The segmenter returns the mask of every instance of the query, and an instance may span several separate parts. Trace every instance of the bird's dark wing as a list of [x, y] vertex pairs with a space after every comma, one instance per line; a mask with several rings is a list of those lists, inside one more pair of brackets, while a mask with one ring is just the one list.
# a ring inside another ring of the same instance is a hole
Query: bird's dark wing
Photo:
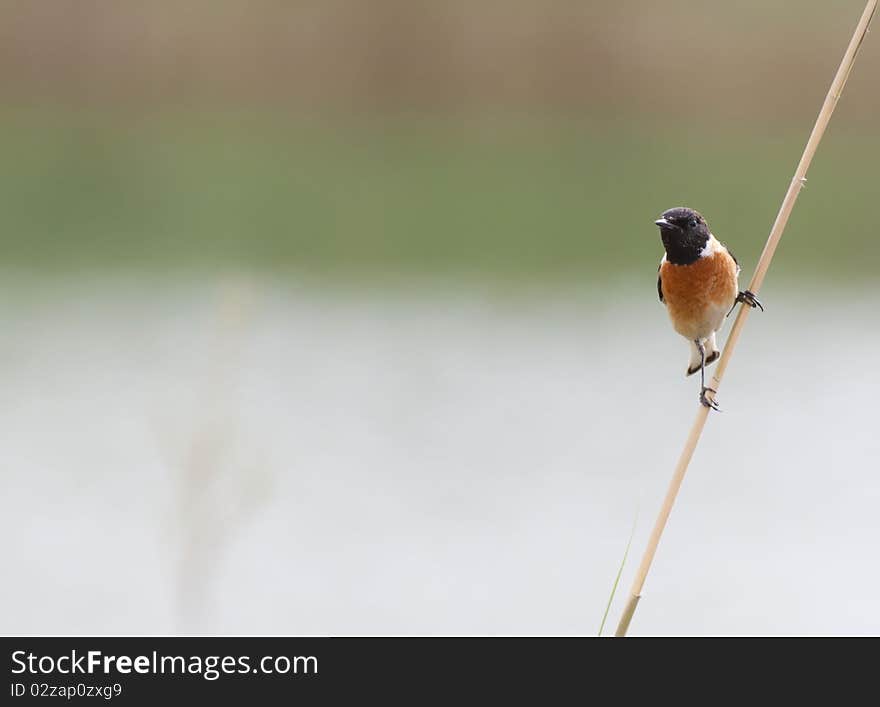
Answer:
[[657, 287], [659, 299], [662, 304], [664, 301], [662, 290], [662, 286], [661, 279], [660, 270], [662, 266], [662, 262], [658, 268]]
[[722, 245], [734, 261], [736, 265], [738, 270], [739, 270], [740, 267], [737, 259], [733, 253], [730, 249], [726, 244], [722, 243]]

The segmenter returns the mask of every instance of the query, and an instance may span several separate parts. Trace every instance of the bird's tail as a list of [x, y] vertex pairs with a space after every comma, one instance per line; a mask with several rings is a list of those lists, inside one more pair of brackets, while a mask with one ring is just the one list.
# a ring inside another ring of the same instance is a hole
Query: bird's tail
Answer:
[[[707, 366], [717, 360], [720, 356], [720, 350], [718, 349], [714, 332], [706, 339], [702, 341], [705, 349], [705, 363]], [[691, 352], [686, 375], [688, 376], [699, 371], [701, 367], [701, 354], [695, 342], [690, 342]]]

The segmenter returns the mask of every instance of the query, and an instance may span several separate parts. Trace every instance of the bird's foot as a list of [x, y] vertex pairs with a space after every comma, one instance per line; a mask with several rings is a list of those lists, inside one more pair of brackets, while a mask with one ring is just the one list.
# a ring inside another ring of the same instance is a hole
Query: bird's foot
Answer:
[[739, 303], [743, 303], [753, 308], [759, 308], [763, 313], [764, 309], [761, 303], [752, 292], [748, 290], [745, 290], [738, 293], [735, 301]]
[[717, 395], [717, 390], [703, 386], [700, 395], [699, 399], [700, 403], [706, 407], [716, 411], [720, 411], [717, 402], [713, 399], [709, 399], [706, 395], [707, 391]]

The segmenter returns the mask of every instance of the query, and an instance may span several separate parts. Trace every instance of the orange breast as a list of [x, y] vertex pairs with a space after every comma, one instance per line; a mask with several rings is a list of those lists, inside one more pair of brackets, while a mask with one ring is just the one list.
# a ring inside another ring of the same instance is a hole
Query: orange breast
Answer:
[[677, 265], [667, 262], [663, 263], [660, 270], [661, 288], [664, 300], [674, 327], [678, 332], [689, 339], [706, 338], [720, 327], [726, 313], [733, 306], [737, 293], [737, 266], [732, 257], [723, 249], [688, 265]]

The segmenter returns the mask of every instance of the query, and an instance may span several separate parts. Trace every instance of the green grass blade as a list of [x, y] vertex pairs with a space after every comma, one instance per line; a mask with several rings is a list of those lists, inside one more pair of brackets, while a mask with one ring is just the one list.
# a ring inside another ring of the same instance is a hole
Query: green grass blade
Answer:
[[619, 568], [615, 577], [609, 598], [599, 627], [598, 636], [601, 637], [620, 579], [622, 574], [636, 529], [638, 518], [638, 511], [637, 509], [633, 523], [632, 528]]

